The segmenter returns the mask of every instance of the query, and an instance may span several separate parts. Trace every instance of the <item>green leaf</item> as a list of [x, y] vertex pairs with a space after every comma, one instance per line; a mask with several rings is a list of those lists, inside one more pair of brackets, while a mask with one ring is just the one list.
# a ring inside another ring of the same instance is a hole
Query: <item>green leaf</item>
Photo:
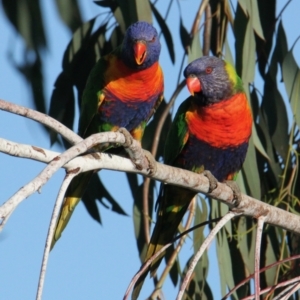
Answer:
[[257, 133], [257, 130], [255, 126], [252, 126], [252, 137], [255, 148], [267, 159], [270, 160], [269, 156], [266, 151], [262, 144], [260, 139]]
[[[200, 292], [202, 294], [205, 292], [203, 291], [207, 277], [208, 273], [208, 265], [209, 267], [208, 256], [207, 251], [205, 251], [202, 256], [197, 265], [195, 269], [196, 279], [196, 281], [201, 289]], [[201, 210], [197, 202], [195, 213], [194, 226], [201, 223], [206, 221], [207, 219], [207, 214], [208, 214], [206, 202], [201, 196], [199, 196], [201, 204]], [[202, 244], [204, 240], [204, 228], [206, 227], [200, 227], [193, 231], [194, 251], [195, 254], [198, 251]]]
[[242, 171], [245, 175], [244, 180], [245, 178], [246, 185], [249, 190], [248, 194], [257, 199], [261, 199], [261, 192], [259, 188], [260, 184], [260, 179], [258, 171], [258, 169], [253, 165], [256, 161], [256, 154], [254, 145], [253, 141], [253, 137], [251, 137], [249, 141], [248, 151], [246, 157], [245, 161], [243, 165]]
[[[50, 104], [49, 115], [57, 120], [66, 126], [71, 129], [73, 128], [75, 109], [75, 102], [72, 83], [70, 82], [68, 77], [64, 71], [58, 77], [54, 85], [54, 89], [52, 93]], [[57, 132], [52, 130], [50, 132], [50, 140], [52, 146], [57, 140]]]
[[[201, 196], [200, 195], [196, 198], [200, 200], [198, 201], [197, 202], [195, 211], [194, 226], [206, 221], [208, 216], [207, 204], [206, 203], [205, 199]], [[193, 242], [194, 250], [195, 254], [198, 251], [204, 240], [204, 232], [205, 226], [203, 226], [198, 228], [193, 231]], [[199, 206], [199, 201], [200, 201], [201, 205], [201, 210]]]
[[225, 40], [225, 60], [233, 66], [235, 65], [234, 62], [234, 61], [231, 50], [229, 46], [229, 43], [227, 37]]
[[[101, 224], [101, 220], [99, 210], [96, 201], [99, 201], [104, 207], [122, 215], [129, 216], [123, 209], [116, 201], [105, 187], [97, 174], [94, 174], [91, 179], [84, 195], [82, 201], [91, 217], [95, 220]], [[110, 205], [110, 206], [103, 201], [104, 197]]]
[[188, 49], [188, 63], [189, 63], [198, 58], [203, 56], [202, 49], [200, 43], [200, 39], [199, 34], [196, 34], [193, 38], [191, 42], [191, 46]]
[[245, 15], [246, 16], [250, 19], [251, 29], [253, 28], [257, 35], [263, 40], [264, 40], [264, 36], [261, 24], [261, 21], [258, 8], [257, 0], [239, 0], [238, 2], [240, 5]]
[[121, 9], [119, 6], [114, 10], [113, 9], [113, 13], [116, 20], [120, 28], [122, 33], [125, 34], [125, 32], [127, 28], [131, 23], [131, 21], [129, 21], [129, 25], [127, 25]]
[[87, 42], [90, 37], [96, 18], [92, 18], [92, 19], [85, 23], [75, 31], [72, 38], [65, 51], [63, 58], [63, 69], [66, 70], [69, 66], [76, 56], [80, 51], [85, 43], [87, 43]]
[[241, 78], [242, 76], [242, 72], [244, 59], [245, 59], [243, 55], [244, 55], [243, 51], [245, 46], [244, 47], [244, 42], [246, 34], [246, 27], [247, 29], [248, 20], [245, 15], [241, 7], [242, 6], [238, 4], [237, 6], [235, 18], [234, 23], [235, 45], [236, 63], [236, 69], [237, 73]]
[[[221, 216], [223, 216], [227, 214], [229, 210], [229, 209], [228, 205], [225, 204], [220, 202], [219, 204], [220, 206], [220, 212]], [[231, 222], [227, 222], [224, 227], [226, 229], [227, 235], [230, 238], [232, 238], [232, 227]]]
[[210, 33], [206, 38], [210, 37], [210, 49], [213, 55], [219, 57], [223, 52], [223, 47], [226, 39], [228, 27], [228, 22], [232, 20], [232, 15], [230, 6], [229, 1], [209, 1], [210, 8], [211, 12], [211, 16], [205, 16], [204, 22], [210, 22], [206, 24], [211, 23]]
[[[226, 235], [225, 230], [222, 229], [221, 232], [218, 233], [217, 238], [217, 245], [216, 243], [217, 250], [217, 254], [218, 262], [220, 273], [221, 287], [221, 291], [222, 295], [226, 295], [226, 288], [232, 289], [235, 286], [233, 277], [232, 268], [232, 263], [228, 241]], [[234, 298], [232, 299], [238, 299], [236, 292], [233, 294]]]
[[253, 274], [254, 273], [255, 251], [255, 247], [256, 227], [251, 220], [245, 217], [241, 217], [238, 221], [238, 247], [241, 253], [243, 261], [244, 261], [246, 267], [249, 274]]
[[277, 34], [276, 49], [276, 54], [279, 62], [282, 68], [282, 65], [288, 51], [287, 39], [284, 28], [283, 27], [282, 22], [281, 20], [278, 26]]
[[189, 33], [185, 27], [182, 21], [182, 19], [180, 16], [180, 31], [179, 29], [181, 42], [183, 48], [185, 52], [186, 54], [187, 52], [187, 50], [191, 43], [191, 38]]
[[[263, 161], [259, 155], [258, 158], [258, 168], [261, 175], [261, 180], [262, 184], [265, 184], [265, 193], [274, 188], [277, 187], [279, 180], [279, 175], [283, 172], [279, 165], [276, 157], [275, 159], [274, 152], [272, 142], [267, 123], [266, 122], [266, 117], [263, 111], [259, 109], [259, 118], [258, 128], [261, 139], [263, 140], [264, 146], [268, 155], [268, 160], [263, 159]], [[265, 170], [266, 163], [268, 166], [267, 170]]]
[[[123, 21], [120, 17], [119, 11], [118, 14], [118, 18], [116, 17], [117, 21], [122, 21], [119, 23], [123, 30], [123, 28], [124, 24], [127, 29], [131, 24], [140, 20], [143, 20], [152, 23], [152, 17], [149, 0], [129, 0], [125, 1], [121, 0], [117, 0], [118, 5], [120, 9], [123, 19]], [[118, 9], [117, 8], [114, 12], [115, 16], [117, 15], [116, 14]], [[124, 19], [125, 25], [123, 22]]]
[[74, 32], [82, 23], [82, 19], [80, 11], [77, 0], [55, 0], [59, 14], [64, 23], [68, 26], [71, 31]]
[[[209, 300], [213, 300], [213, 295], [211, 290], [206, 280], [206, 276], [203, 276], [203, 273], [207, 273], [207, 267], [209, 266], [204, 266], [201, 262], [202, 258], [201, 258], [195, 269], [194, 273], [193, 273], [190, 281], [185, 292], [185, 297], [182, 299], [189, 300], [194, 299]], [[193, 258], [193, 255], [187, 262], [183, 271], [182, 279], [183, 278], [184, 278], [187, 271], [189, 267], [190, 263]]]
[[245, 90], [248, 90], [248, 84], [252, 82], [253, 82], [254, 78], [255, 70], [255, 40], [253, 31], [250, 22], [248, 22], [246, 29], [244, 43], [243, 47], [242, 74], [242, 79], [244, 84]]
[[261, 39], [256, 33], [256, 47], [258, 67], [260, 73], [263, 78], [266, 72], [266, 67], [268, 63], [269, 56], [272, 49], [273, 43], [273, 37], [275, 30], [275, 23], [274, 21], [276, 17], [276, 1], [257, 1], [259, 13], [260, 22], [263, 30], [263, 34], [266, 40]]
[[44, 28], [43, 19], [40, 6], [40, 1], [38, 0], [25, 1], [21, 0], [2, 0], [3, 7], [6, 14], [8, 18], [17, 31], [23, 38], [26, 44], [26, 48], [38, 50], [39, 49], [47, 46], [46, 38]]
[[252, 26], [257, 35], [263, 40], [264, 40], [264, 36], [261, 23], [261, 19], [259, 14], [258, 5], [258, 0], [251, 0], [251, 13], [250, 15]]
[[118, 4], [113, 0], [100, 0], [98, 1], [94, 1], [95, 4], [100, 6], [103, 7], [108, 7], [110, 8], [112, 12], [118, 7]]
[[249, 10], [251, 9], [251, 5], [249, 1], [247, 0], [238, 0], [238, 2], [243, 11], [245, 15], [245, 16], [249, 17]]
[[284, 161], [286, 158], [289, 147], [288, 124], [288, 118], [285, 104], [283, 99], [277, 88], [276, 82], [272, 78], [268, 73], [265, 78], [264, 93], [262, 103], [262, 108], [267, 118], [267, 122], [269, 130], [270, 135], [274, 146], [276, 150]]
[[[134, 228], [136, 239], [138, 249], [141, 261], [143, 263], [145, 255], [146, 254], [147, 246], [145, 235], [144, 223], [143, 202], [143, 184], [138, 184], [138, 176], [135, 174], [126, 173], [127, 178], [134, 201], [133, 210], [133, 216]], [[153, 209], [153, 203], [155, 202], [154, 195], [154, 188], [155, 182], [151, 179], [149, 189], [148, 200], [149, 208], [148, 206], [149, 215], [149, 219], [151, 216]], [[150, 219], [149, 220], [149, 225], [150, 223]]]
[[[267, 231], [263, 233], [261, 251], [262, 251], [261, 255], [262, 263], [263, 266], [267, 266], [276, 262], [277, 262], [281, 252], [281, 241], [279, 245], [278, 241], [282, 239], [282, 231], [281, 229], [277, 230], [276, 228], [272, 227], [273, 228], [268, 228], [268, 230]], [[275, 282], [277, 267], [267, 269], [264, 274], [265, 276], [266, 286], [270, 286], [274, 285]]]
[[[152, 146], [153, 142], [157, 137], [155, 136], [156, 130], [158, 126], [161, 121], [161, 118], [167, 106], [165, 99], [163, 99], [157, 110], [150, 121], [147, 125], [145, 129], [145, 132], [142, 141], [142, 148], [151, 151]], [[172, 118], [170, 113], [168, 113], [168, 115], [163, 125], [159, 139], [158, 149], [157, 150], [156, 155], [156, 159], [159, 160], [161, 156], [162, 157], [164, 153], [165, 143], [172, 122]]]
[[285, 87], [291, 106], [293, 113], [294, 119], [298, 126], [300, 126], [300, 70], [296, 62], [293, 54], [291, 49], [291, 51], [289, 51], [284, 59], [282, 66], [283, 76]]
[[158, 11], [152, 3], [150, 3], [151, 8], [156, 19], [162, 31], [162, 33], [165, 39], [169, 53], [171, 60], [174, 65], [175, 62], [175, 56], [173, 40], [172, 36], [168, 27], [165, 21]]
[[153, 23], [152, 20], [152, 13], [149, 0], [135, 0], [135, 2], [137, 13], [137, 20], [142, 21], [146, 21], [149, 23]]

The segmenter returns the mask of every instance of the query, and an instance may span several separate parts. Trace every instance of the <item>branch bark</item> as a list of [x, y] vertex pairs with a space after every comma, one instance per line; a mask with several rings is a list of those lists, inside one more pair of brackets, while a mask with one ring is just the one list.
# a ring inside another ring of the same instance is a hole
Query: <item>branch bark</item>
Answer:
[[[229, 186], [222, 183], [218, 183], [216, 188], [210, 193], [210, 182], [206, 176], [159, 163], [150, 155], [148, 151], [143, 150], [138, 142], [132, 139], [128, 143], [128, 135], [124, 132], [108, 132], [95, 134], [89, 137], [84, 140], [61, 124], [55, 120], [45, 115], [23, 107], [0, 100], [0, 109], [4, 110], [30, 118], [46, 125], [61, 134], [72, 143], [76, 144], [74, 146], [62, 153], [55, 152], [35, 146], [19, 144], [0, 138], [0, 151], [9, 155], [36, 160], [47, 164], [43, 171], [0, 206], [0, 231], [2, 230], [8, 219], [14, 210], [22, 201], [41, 188], [53, 175], [60, 168], [65, 168], [69, 174], [75, 168], [77, 173], [92, 170], [105, 169], [136, 173], [162, 182], [187, 188], [197, 192], [200, 192], [226, 204], [231, 208], [233, 216], [242, 215], [258, 219], [261, 215], [265, 223], [275, 226], [300, 234], [300, 227], [299, 216], [245, 195], [242, 195], [242, 199], [238, 206], [234, 206], [235, 200], [233, 192]], [[87, 152], [92, 148], [101, 143], [115, 143], [124, 146], [131, 159], [127, 159], [122, 157], [99, 152], [89, 153], [83, 156], [77, 157]], [[47, 259], [47, 249], [46, 249], [45, 262]]]
[[[6, 149], [14, 150], [18, 148], [18, 156], [22, 158], [22, 153], [25, 153], [24, 157], [46, 162], [51, 161], [47, 167], [33, 180], [21, 189], [11, 198], [0, 207], [0, 218], [2, 222], [0, 226], [0, 231], [3, 227], [3, 223], [10, 214], [19, 203], [43, 186], [58, 169], [62, 167], [69, 169], [75, 167], [80, 167], [82, 172], [95, 169], [105, 169], [136, 173], [140, 174], [165, 183], [185, 187], [195, 191], [200, 192], [226, 204], [231, 208], [237, 210], [246, 216], [256, 218], [262, 213], [266, 214], [265, 222], [271, 225], [280, 227], [289, 231], [300, 234], [300, 227], [299, 216], [288, 212], [243, 194], [241, 203], [236, 207], [233, 206], [234, 196], [232, 190], [225, 184], [219, 182], [216, 189], [209, 193], [209, 182], [206, 176], [166, 165], [154, 161], [155, 165], [151, 175], [149, 169], [138, 170], [131, 160], [116, 156], [97, 152], [99, 159], [95, 159], [94, 155], [90, 154], [83, 157], [77, 157], [73, 159], [69, 152], [80, 154], [92, 147], [98, 143], [115, 142], [121, 144], [125, 142], [124, 135], [118, 132], [107, 132], [93, 135], [88, 138], [81, 143], [74, 146], [59, 156], [54, 152], [38, 147], [37, 153], [33, 156], [26, 154], [28, 150], [31, 146], [26, 145], [23, 150], [23, 146], [0, 138], [0, 151], [12, 155], [14, 155]], [[56, 154], [57, 160], [52, 158]], [[43, 157], [44, 153], [46, 154], [46, 158]], [[9, 144], [14, 146], [9, 148]]]

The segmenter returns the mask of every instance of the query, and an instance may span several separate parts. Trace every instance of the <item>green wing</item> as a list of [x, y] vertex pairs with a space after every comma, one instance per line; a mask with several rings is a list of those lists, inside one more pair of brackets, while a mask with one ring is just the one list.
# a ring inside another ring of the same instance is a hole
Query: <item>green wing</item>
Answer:
[[91, 71], [89, 76], [82, 96], [81, 111], [79, 122], [79, 132], [80, 136], [86, 137], [94, 133], [99, 132], [99, 121], [94, 119], [100, 106], [103, 102], [104, 98], [103, 89], [105, 84], [104, 75], [108, 65], [108, 60], [113, 56], [111, 55], [119, 56], [120, 52], [121, 46], [118, 47], [108, 55], [101, 58], [98, 61]]
[[169, 165], [173, 165], [173, 163], [177, 156], [179, 155], [187, 141], [188, 137], [188, 128], [185, 117], [186, 116], [186, 112], [190, 109], [192, 97], [190, 97], [182, 103], [178, 109], [167, 137], [166, 144], [164, 152], [164, 163]]

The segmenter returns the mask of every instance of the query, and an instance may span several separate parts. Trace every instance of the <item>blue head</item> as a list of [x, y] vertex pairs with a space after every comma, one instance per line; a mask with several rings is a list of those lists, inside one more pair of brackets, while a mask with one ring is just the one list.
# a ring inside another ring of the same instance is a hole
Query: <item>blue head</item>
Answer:
[[122, 58], [125, 64], [132, 68], [141, 70], [149, 67], [158, 61], [160, 53], [161, 47], [156, 29], [152, 25], [144, 21], [140, 21], [133, 24], [127, 29], [122, 46]]
[[205, 56], [191, 62], [184, 70], [184, 75], [186, 79], [188, 88], [191, 94], [196, 98], [200, 100], [200, 104], [205, 105], [216, 103], [229, 98], [237, 91], [242, 89], [241, 81], [237, 75], [233, 67], [222, 59], [211, 56]]

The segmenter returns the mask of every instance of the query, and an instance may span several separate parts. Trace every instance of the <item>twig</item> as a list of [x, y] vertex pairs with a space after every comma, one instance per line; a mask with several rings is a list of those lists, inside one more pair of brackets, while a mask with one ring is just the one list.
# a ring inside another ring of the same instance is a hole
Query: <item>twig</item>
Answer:
[[22, 201], [35, 192], [41, 189], [42, 186], [52, 177], [55, 172], [73, 158], [85, 152], [89, 149], [100, 143], [106, 142], [115, 143], [125, 143], [125, 138], [123, 134], [112, 132], [107, 133], [103, 133], [91, 135], [91, 136], [74, 146], [69, 149], [62, 154], [56, 157], [45, 167], [43, 171], [30, 182], [24, 186], [7, 201], [0, 207], [0, 219], [2, 219], [0, 226], [0, 231], [2, 230], [8, 219], [14, 210]]
[[[154, 299], [155, 294], [162, 286], [166, 278], [175, 262], [178, 255], [182, 247], [187, 236], [188, 235], [184, 235], [180, 240], [174, 251], [171, 256], [157, 284], [156, 283], [156, 288], [155, 290], [150, 297]], [[190, 205], [190, 212], [188, 216], [188, 218], [186, 222], [185, 229], [186, 231], [191, 225], [191, 223], [193, 219], [195, 211], [196, 200], [195, 196]]]
[[45, 277], [49, 254], [50, 252], [51, 241], [52, 241], [57, 221], [64, 197], [66, 191], [71, 181], [78, 173], [72, 173], [72, 172], [67, 174], [62, 184], [59, 192], [57, 198], [53, 211], [48, 232], [45, 246], [44, 251], [42, 263], [40, 273], [38, 287], [37, 291], [36, 300], [41, 300]]
[[[101, 160], [97, 159], [92, 163], [92, 159], [88, 160], [88, 157], [93, 155], [86, 156], [85, 161], [90, 162], [90, 166], [81, 165], [80, 167], [86, 170], [97, 169], [102, 168], [135, 173], [151, 177], [152, 179], [179, 186], [185, 187], [194, 191], [203, 193], [232, 207], [232, 203], [234, 196], [230, 187], [222, 183], [218, 183], [217, 188], [208, 195], [209, 187], [209, 181], [204, 175], [177, 168], [162, 164], [156, 162], [156, 170], [149, 176], [149, 170], [137, 170], [130, 160], [121, 157], [109, 155], [102, 153], [97, 157], [101, 157]], [[242, 211], [244, 216], [255, 217], [258, 211], [263, 211], [268, 210], [269, 212], [265, 219], [266, 223], [277, 226], [295, 233], [300, 233], [300, 227], [299, 216], [250, 197], [246, 195], [242, 195], [242, 200], [237, 208]], [[52, 161], [43, 172], [46, 172], [48, 176], [42, 179], [35, 179], [25, 187], [21, 189], [10, 199], [0, 207], [0, 219], [4, 220], [11, 210], [13, 205], [15, 206], [24, 199], [40, 188], [50, 177], [53, 171], [50, 167], [51, 173], [47, 173], [50, 165], [56, 168], [63, 167], [67, 161], [58, 160], [60, 161]], [[124, 137], [121, 133], [115, 132], [109, 132], [93, 135], [83, 142], [93, 139], [94, 143], [101, 142], [120, 143], [124, 142]], [[76, 151], [79, 144], [73, 147]], [[85, 159], [83, 158], [75, 158], [78, 159]], [[99, 139], [96, 139], [97, 135]]]
[[147, 271], [153, 260], [166, 250], [166, 249], [172, 245], [173, 241], [167, 244], [156, 253], [143, 264], [140, 269], [135, 275], [132, 279], [127, 289], [123, 298], [123, 300], [127, 300], [129, 296], [131, 290], [135, 284], [142, 274], [143, 274]]
[[[276, 286], [268, 287], [260, 291], [260, 295], [262, 295], [267, 292], [273, 289], [277, 289], [288, 285], [294, 283], [299, 283], [300, 281], [300, 276], [293, 278], [284, 282], [274, 285]], [[248, 296], [241, 299], [242, 300], [250, 300], [254, 299], [254, 295], [250, 295]], [[280, 299], [282, 298], [277, 298], [277, 300]], [[221, 298], [224, 299], [226, 298]], [[274, 298], [273, 300], [275, 300]]]
[[[300, 254], [292, 257], [289, 257], [280, 261], [278, 261], [259, 270], [260, 273], [264, 272], [267, 270], [271, 269], [271, 268], [284, 263], [288, 262], [292, 260], [295, 260], [300, 258]], [[236, 290], [247, 282], [252, 278], [254, 277], [254, 273], [252, 274], [251, 274], [243, 280], [227, 293], [221, 300], [225, 300], [226, 299], [233, 294]], [[280, 283], [279, 283], [273, 286], [274, 287], [269, 287], [261, 291], [260, 290], [260, 295], [267, 292], [282, 286], [283, 285], [285, 286], [287, 281], [284, 282]], [[300, 280], [300, 276], [297, 280], [292, 279], [294, 280], [291, 282], [294, 282]], [[248, 299], [252, 299], [253, 298], [253, 294], [252, 296]], [[291, 283], [290, 280], [288, 284]], [[247, 299], [249, 298], [245, 298], [243, 299]]]
[[54, 130], [58, 133], [60, 134], [68, 141], [72, 144], [75, 144], [81, 141], [83, 139], [71, 130], [53, 118], [47, 115], [31, 109], [15, 104], [0, 99], [0, 110], [2, 110], [16, 114], [36, 121]]
[[209, 247], [213, 240], [216, 235], [223, 226], [235, 216], [237, 215], [237, 213], [232, 211], [229, 211], [216, 225], [211, 231], [199, 249], [190, 263], [188, 270], [183, 280], [178, 294], [176, 300], [181, 300], [183, 297], [186, 288], [189, 282], [197, 263], [206, 249]]
[[149, 266], [152, 262], [154, 260], [170, 246], [177, 240], [181, 238], [190, 232], [198, 228], [206, 225], [211, 222], [215, 222], [220, 220], [222, 218], [219, 218], [203, 222], [192, 227], [178, 235], [169, 243], [167, 244], [152, 256], [142, 265], [140, 269], [135, 275], [132, 279], [125, 293], [123, 300], [127, 299], [132, 288], [141, 275], [147, 270]]
[[258, 219], [257, 228], [255, 246], [255, 268], [254, 272], [255, 276], [254, 275], [255, 289], [255, 300], [259, 300], [260, 288], [260, 260], [261, 246], [261, 242], [263, 229], [265, 217], [265, 215], [262, 215], [258, 217]]
[[210, 4], [208, 4], [205, 9], [205, 19], [203, 37], [203, 55], [205, 56], [209, 55], [210, 46], [211, 34], [212, 23], [211, 8]]
[[283, 290], [277, 295], [272, 299], [275, 300], [288, 300], [291, 295], [296, 291], [298, 290], [300, 285], [299, 283], [296, 283], [287, 287]]
[[[182, 81], [177, 87], [160, 118], [159, 122], [156, 128], [154, 136], [154, 140], [151, 149], [151, 153], [155, 158], [156, 156], [159, 142], [162, 129], [170, 110], [179, 94], [185, 85], [185, 81]], [[143, 191], [143, 214], [144, 232], [147, 243], [149, 243], [150, 239], [149, 232], [149, 218], [148, 203], [148, 199], [150, 183], [150, 179], [146, 178], [144, 182]]]

